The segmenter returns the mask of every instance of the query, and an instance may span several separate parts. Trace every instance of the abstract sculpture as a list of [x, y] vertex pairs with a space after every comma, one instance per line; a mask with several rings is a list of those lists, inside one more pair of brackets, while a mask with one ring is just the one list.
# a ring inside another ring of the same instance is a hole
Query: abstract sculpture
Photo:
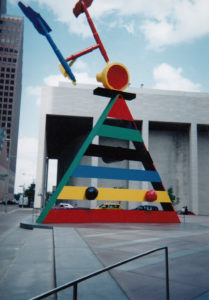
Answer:
[[[56, 54], [61, 64], [61, 69], [64, 76], [68, 76], [75, 84], [75, 78], [70, 68], [75, 59], [96, 49], [99, 49], [107, 64], [102, 72], [97, 75], [97, 80], [102, 82], [105, 88], [97, 88], [93, 91], [95, 95], [111, 98], [96, 124], [78, 151], [72, 162], [37, 220], [38, 223], [50, 223], [117, 222], [164, 222], [179, 223], [179, 218], [174, 210], [170, 199], [164, 187], [161, 179], [152, 160], [126, 102], [134, 99], [136, 95], [132, 93], [128, 93], [123, 91], [129, 84], [129, 75], [125, 66], [119, 63], [110, 63], [107, 54], [90, 16], [87, 8], [92, 4], [93, 0], [79, 0], [76, 4], [73, 11], [77, 18], [81, 13], [85, 14], [97, 44], [84, 50], [72, 55], [65, 59], [57, 48], [49, 35], [50, 28], [40, 15], [33, 11], [30, 7], [26, 7], [19, 1], [19, 5], [22, 10], [32, 22], [39, 33], [45, 35]], [[115, 201], [154, 202], [160, 203], [162, 207], [163, 211], [152, 211], [122, 210], [118, 211], [90, 210], [79, 209], [73, 210], [56, 210], [52, 208], [57, 200], [68, 200], [75, 199], [80, 200]], [[139, 181], [146, 181], [152, 184], [153, 190], [145, 190], [129, 189], [69, 186], [67, 185], [71, 177], [92, 178], [99, 178], [112, 180]], [[79, 163], [84, 155], [91, 156], [101, 157], [106, 164], [114, 161], [129, 160], [142, 163], [144, 170], [81, 165]], [[134, 149], [93, 144], [93, 140], [96, 136], [117, 139], [122, 139], [127, 140], [133, 143]], [[108, 124], [108, 119], [115, 119], [120, 120], [123, 126], [118, 125], [114, 126]], [[70, 66], [66, 63], [70, 61]]]

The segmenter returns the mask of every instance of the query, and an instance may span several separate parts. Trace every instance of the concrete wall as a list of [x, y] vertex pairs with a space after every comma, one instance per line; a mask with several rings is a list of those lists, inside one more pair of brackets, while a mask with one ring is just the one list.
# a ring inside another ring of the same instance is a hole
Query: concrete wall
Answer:
[[166, 189], [172, 187], [176, 197], [179, 197], [180, 201], [179, 205], [176, 208], [178, 211], [182, 206], [187, 205], [191, 208], [190, 199], [190, 191], [189, 168], [189, 138], [188, 133], [183, 131], [159, 130], [151, 130], [149, 140], [149, 150], [155, 165], [160, 175], [164, 185]]
[[[7, 143], [3, 142], [2, 149], [0, 151], [0, 175], [7, 175], [8, 173], [8, 164], [7, 155], [6, 144]], [[0, 176], [0, 202], [7, 200], [5, 198], [5, 197], [7, 193], [7, 185], [8, 177], [6, 177]]]
[[198, 188], [199, 202], [199, 213], [202, 215], [209, 215], [209, 163], [209, 126], [208, 126], [203, 130], [198, 130], [198, 184], [199, 190]]

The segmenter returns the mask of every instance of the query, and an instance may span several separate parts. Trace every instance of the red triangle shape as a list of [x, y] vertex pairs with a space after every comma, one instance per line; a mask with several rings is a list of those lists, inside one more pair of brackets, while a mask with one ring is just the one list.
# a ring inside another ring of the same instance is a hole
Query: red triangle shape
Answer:
[[114, 105], [110, 111], [107, 116], [110, 117], [118, 119], [126, 120], [130, 121], [134, 121], [134, 120], [128, 107], [123, 97], [121, 96], [119, 96]]

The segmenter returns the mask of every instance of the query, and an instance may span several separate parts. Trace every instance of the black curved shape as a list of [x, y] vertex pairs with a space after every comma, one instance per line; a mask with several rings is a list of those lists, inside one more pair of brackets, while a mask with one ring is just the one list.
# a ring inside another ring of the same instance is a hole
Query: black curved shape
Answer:
[[85, 195], [86, 199], [90, 200], [94, 200], [97, 196], [98, 194], [98, 190], [94, 187], [88, 187], [85, 192]]

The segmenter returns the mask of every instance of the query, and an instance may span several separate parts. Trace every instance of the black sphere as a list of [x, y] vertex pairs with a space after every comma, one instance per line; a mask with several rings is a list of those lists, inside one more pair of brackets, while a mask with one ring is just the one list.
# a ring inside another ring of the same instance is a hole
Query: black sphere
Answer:
[[98, 194], [98, 190], [94, 187], [88, 187], [85, 192], [85, 195], [86, 199], [90, 200], [94, 200], [97, 196]]

